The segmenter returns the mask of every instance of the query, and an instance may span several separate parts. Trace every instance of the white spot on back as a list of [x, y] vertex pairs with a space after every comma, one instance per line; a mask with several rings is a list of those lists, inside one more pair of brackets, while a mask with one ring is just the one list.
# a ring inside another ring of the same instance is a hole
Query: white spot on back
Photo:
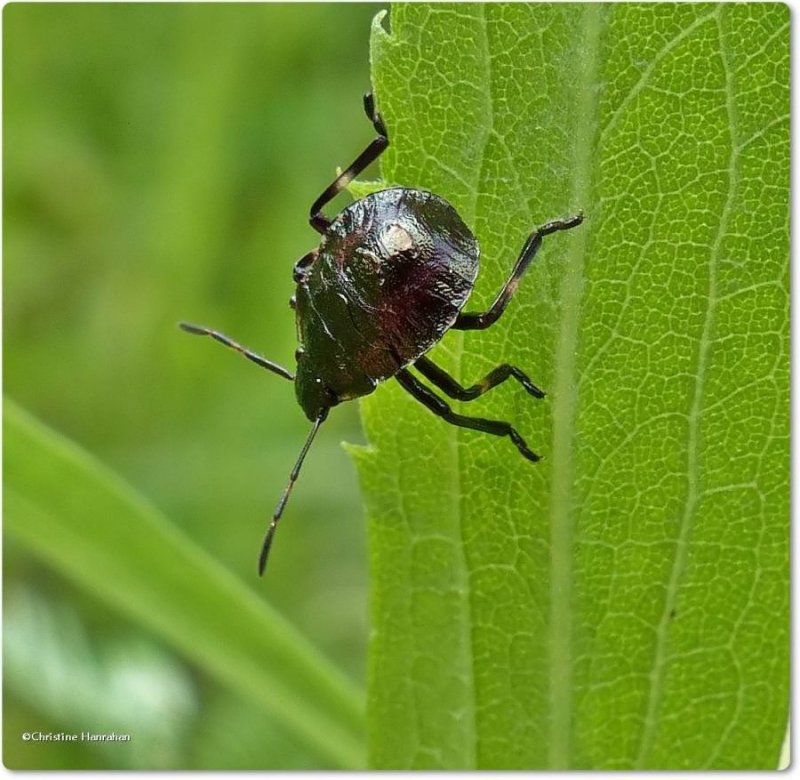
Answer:
[[412, 248], [414, 243], [411, 235], [401, 226], [397, 224], [390, 224], [381, 236], [381, 242], [389, 254], [394, 254], [403, 252]]

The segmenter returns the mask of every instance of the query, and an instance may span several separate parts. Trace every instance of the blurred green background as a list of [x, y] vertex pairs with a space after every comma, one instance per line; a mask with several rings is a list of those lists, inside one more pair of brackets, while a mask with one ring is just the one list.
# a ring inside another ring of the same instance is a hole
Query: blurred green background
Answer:
[[[96, 5], [13, 4], [4, 8], [4, 392], [116, 470], [201, 545], [290, 620], [356, 681], [363, 681], [366, 634], [366, 566], [364, 523], [354, 470], [339, 442], [362, 440], [355, 403], [335, 409], [310, 455], [276, 541], [267, 578], [256, 579], [255, 564], [263, 530], [309, 427], [289, 385], [212, 342], [183, 335], [175, 326], [181, 318], [216, 327], [284, 365], [293, 364], [292, 263], [317, 243], [306, 220], [309, 206], [341, 166], [348, 164], [373, 136], [361, 108], [361, 94], [369, 88], [368, 39], [377, 5]], [[325, 766], [285, 730], [142, 630], [50, 571], [6, 537], [4, 547], [4, 765], [15, 768], [280, 768]], [[22, 731], [78, 731], [105, 722], [141, 735], [130, 747], [22, 743]]]

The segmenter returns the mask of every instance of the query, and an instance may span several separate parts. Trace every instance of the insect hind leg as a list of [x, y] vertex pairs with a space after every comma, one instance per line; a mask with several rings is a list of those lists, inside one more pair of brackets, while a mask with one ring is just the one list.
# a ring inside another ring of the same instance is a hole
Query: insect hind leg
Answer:
[[507, 422], [455, 414], [446, 403], [433, 392], [417, 380], [406, 368], [396, 374], [396, 378], [404, 389], [417, 400], [438, 416], [453, 425], [480, 431], [498, 436], [508, 436], [522, 455], [531, 462], [537, 462], [541, 457], [530, 449], [520, 434]]
[[512, 377], [518, 381], [531, 396], [541, 399], [545, 397], [544, 391], [537, 387], [523, 371], [516, 367], [509, 364], [501, 364], [488, 373], [484, 378], [469, 387], [464, 387], [449, 374], [429, 359], [423, 356], [414, 363], [414, 367], [424, 376], [450, 397], [462, 401], [472, 401]]

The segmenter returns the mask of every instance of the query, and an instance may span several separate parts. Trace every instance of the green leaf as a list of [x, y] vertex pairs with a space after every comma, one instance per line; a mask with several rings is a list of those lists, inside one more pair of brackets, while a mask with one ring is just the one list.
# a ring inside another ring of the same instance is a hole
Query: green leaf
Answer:
[[122, 481], [78, 447], [42, 425], [7, 399], [4, 403], [4, 527], [15, 539], [70, 579], [153, 631], [226, 685], [259, 704], [317, 752], [321, 760], [333, 766], [356, 767], [362, 765], [362, 718], [359, 692], [295, 630], [230, 573], [189, 540]]
[[523, 460], [508, 439], [448, 427], [390, 383], [361, 406], [371, 447], [356, 452], [371, 527], [372, 621], [368, 700], [371, 765], [380, 768], [771, 768], [778, 763], [788, 710], [789, 328], [788, 324], [789, 14], [778, 4], [458, 4], [393, 5], [391, 17], [375, 19], [372, 56], [375, 91], [392, 140], [382, 162], [384, 180], [435, 191], [452, 202], [482, 242], [481, 271], [468, 309], [486, 309], [506, 278], [530, 230], [550, 219], [584, 210], [584, 226], [548, 237], [505, 316], [488, 332], [450, 333], [431, 356], [467, 384], [503, 361], [518, 365], [550, 393], [537, 403], [511, 381], [459, 411], [512, 422], [544, 460], [535, 466]]

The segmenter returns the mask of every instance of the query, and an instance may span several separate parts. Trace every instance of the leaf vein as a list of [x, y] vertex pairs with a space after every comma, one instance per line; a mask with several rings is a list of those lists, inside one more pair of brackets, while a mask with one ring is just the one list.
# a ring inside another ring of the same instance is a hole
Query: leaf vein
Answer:
[[645, 68], [637, 82], [615, 110], [605, 127], [601, 130], [598, 147], [601, 147], [607, 135], [611, 132], [634, 99], [646, 86], [651, 76], [660, 63], [670, 52], [704, 23], [719, 15], [721, 6], [716, 6], [714, 10], [703, 16], [697, 18], [683, 30], [666, 43], [660, 51], [656, 53], [649, 65]]
[[727, 232], [733, 208], [734, 194], [737, 188], [737, 169], [738, 147], [736, 140], [736, 114], [734, 106], [734, 89], [732, 68], [725, 51], [720, 24], [721, 10], [714, 11], [720, 38], [720, 57], [725, 75], [726, 108], [728, 112], [730, 149], [728, 166], [729, 178], [726, 199], [723, 206], [715, 239], [710, 249], [708, 272], [708, 303], [698, 344], [697, 367], [694, 391], [690, 407], [687, 446], [687, 494], [675, 544], [675, 556], [667, 584], [663, 611], [657, 629], [655, 650], [640, 750], [635, 765], [638, 770], [644, 767], [654, 744], [658, 728], [658, 712], [661, 702], [669, 653], [668, 645], [671, 616], [674, 610], [681, 581], [687, 565], [689, 543], [694, 523], [696, 508], [704, 492], [700, 485], [700, 418], [703, 412], [705, 381], [708, 373], [709, 355], [715, 323], [714, 313], [717, 302], [717, 273], [723, 239]]

